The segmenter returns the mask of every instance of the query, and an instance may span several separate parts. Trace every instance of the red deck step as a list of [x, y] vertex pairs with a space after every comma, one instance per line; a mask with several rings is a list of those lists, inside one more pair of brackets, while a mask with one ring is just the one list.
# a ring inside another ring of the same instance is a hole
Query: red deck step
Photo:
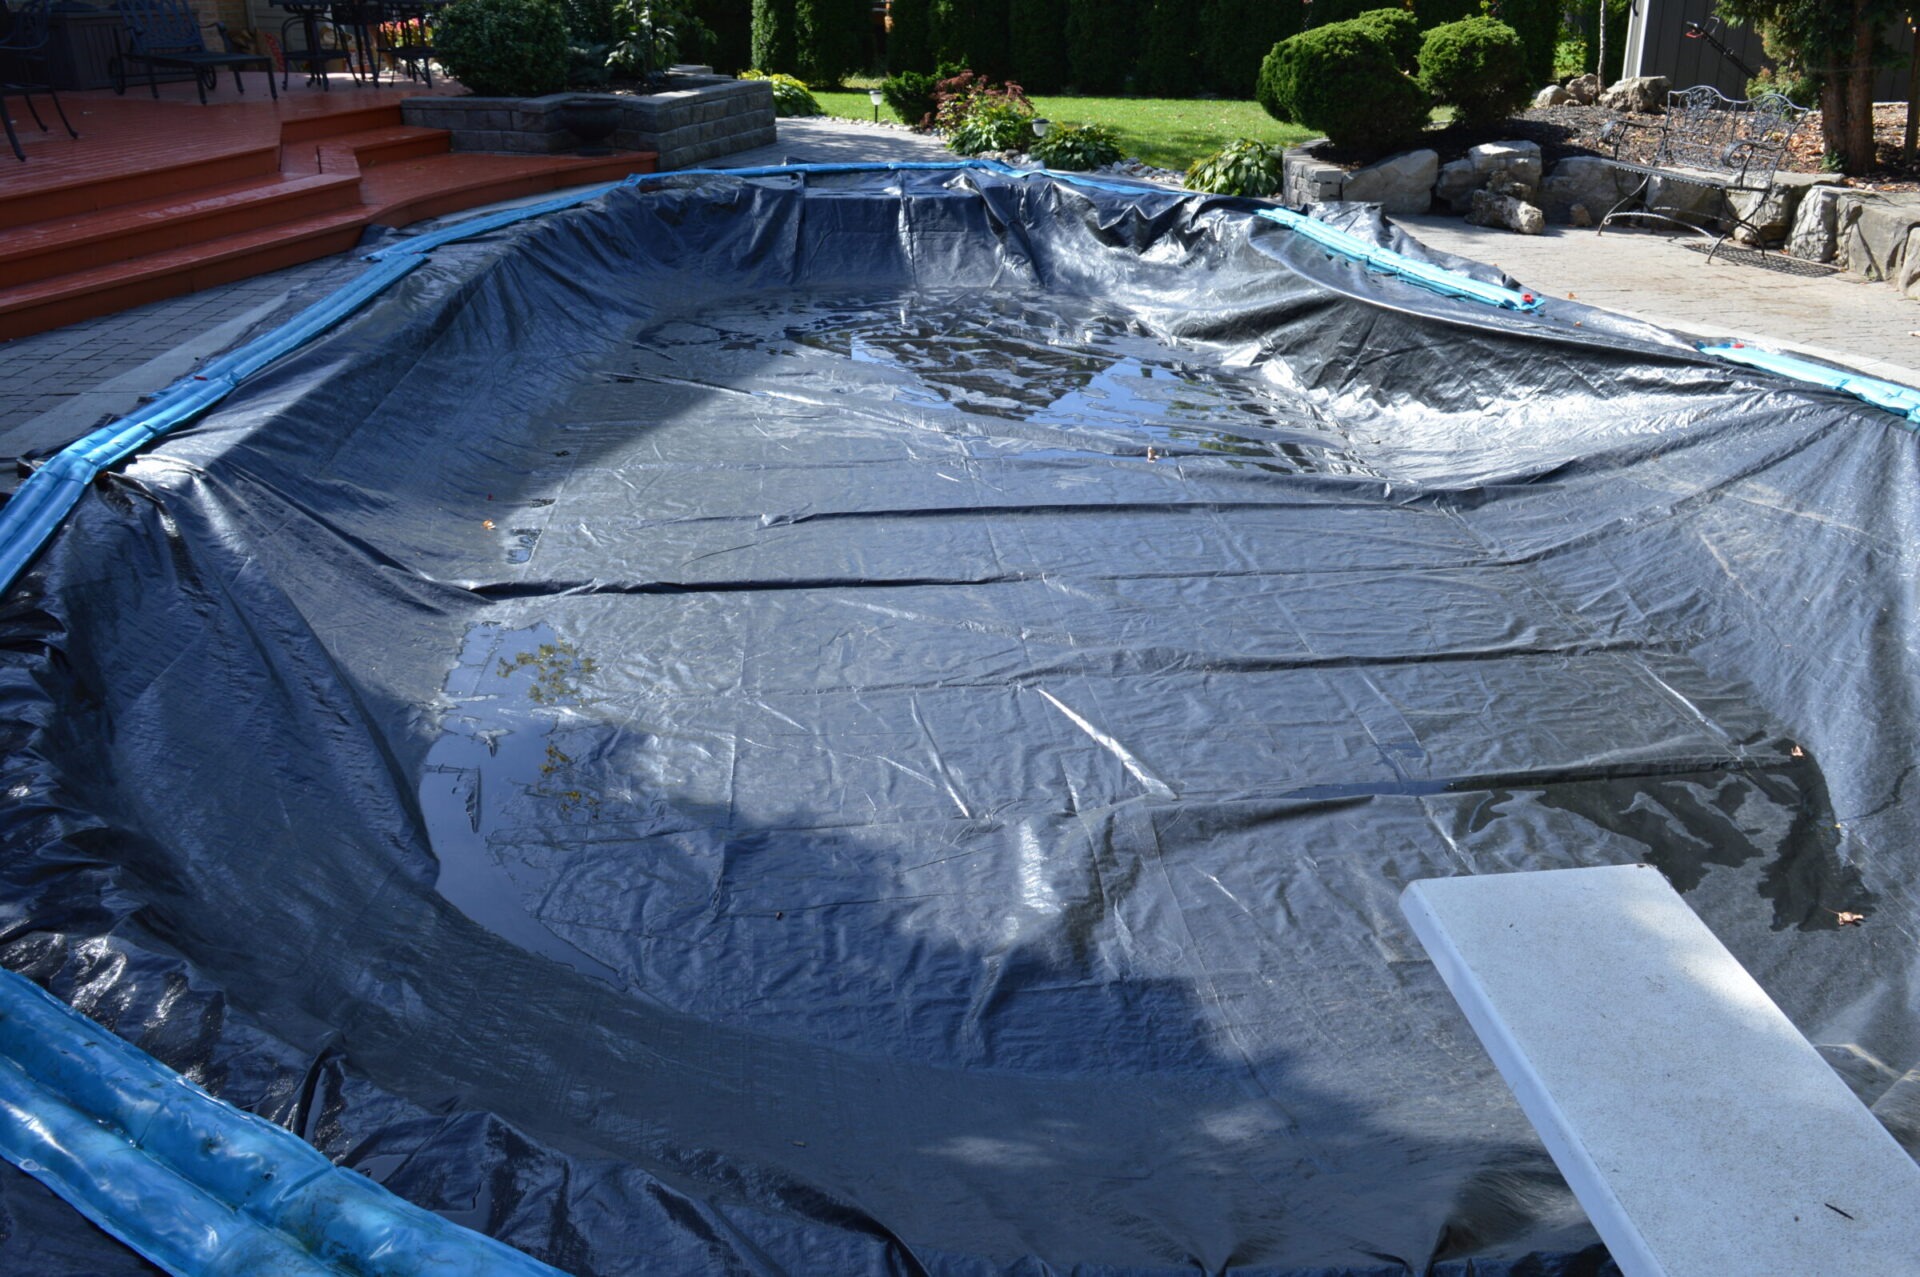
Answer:
[[275, 224], [205, 242], [38, 281], [0, 291], [0, 340], [6, 340], [249, 277], [349, 250], [358, 242], [366, 222], [365, 209], [356, 206], [288, 223]]
[[0, 233], [53, 219], [78, 216], [127, 204], [279, 175], [280, 147], [274, 143], [241, 147], [226, 153], [167, 161], [132, 172], [82, 174], [58, 185], [9, 191], [0, 184]]
[[0, 236], [0, 278], [14, 286], [214, 240], [278, 223], [294, 223], [325, 213], [358, 208], [362, 200], [357, 174], [351, 172], [213, 187], [170, 198], [152, 200], [24, 226]]

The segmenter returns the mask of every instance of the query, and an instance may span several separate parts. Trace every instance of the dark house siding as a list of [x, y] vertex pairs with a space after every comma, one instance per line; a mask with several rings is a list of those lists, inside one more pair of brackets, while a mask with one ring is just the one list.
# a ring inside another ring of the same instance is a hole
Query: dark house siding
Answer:
[[[1732, 97], [1744, 97], [1746, 74], [1703, 39], [1687, 38], [1687, 22], [1708, 23], [1713, 17], [1714, 0], [1640, 0], [1646, 14], [1646, 30], [1643, 47], [1642, 75], [1666, 75], [1676, 89], [1705, 83]], [[1900, 64], [1882, 71], [1876, 80], [1874, 94], [1877, 101], [1905, 101], [1908, 95], [1907, 80], [1914, 36], [1902, 23], [1889, 31], [1888, 41], [1905, 54]], [[1757, 69], [1769, 64], [1757, 34], [1743, 27], [1719, 27], [1714, 33], [1735, 55]]]

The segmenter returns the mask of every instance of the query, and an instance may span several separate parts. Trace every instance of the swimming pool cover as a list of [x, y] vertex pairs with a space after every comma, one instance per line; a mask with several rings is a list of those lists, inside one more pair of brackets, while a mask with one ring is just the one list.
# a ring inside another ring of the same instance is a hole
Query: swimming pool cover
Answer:
[[[1566, 302], [1527, 314], [1431, 293], [1340, 259], [1241, 202], [955, 171], [672, 180], [439, 249], [382, 298], [97, 482], [3, 604], [0, 697], [8, 801], [0, 846], [0, 960], [224, 1099], [285, 1125], [402, 1196], [571, 1272], [1593, 1273], [1605, 1254], [1396, 910], [1397, 892], [1418, 876], [1651, 861], [1798, 1024], [1904, 1137], [1920, 1050], [1915, 1019], [1915, 441], [1889, 413], [1705, 356], [1674, 337]], [[41, 1272], [140, 1270], [8, 1169], [0, 1268]]]

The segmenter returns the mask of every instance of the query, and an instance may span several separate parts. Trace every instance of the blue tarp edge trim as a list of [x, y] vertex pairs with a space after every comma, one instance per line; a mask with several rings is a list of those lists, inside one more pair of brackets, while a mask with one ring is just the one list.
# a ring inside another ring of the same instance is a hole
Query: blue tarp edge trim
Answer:
[[561, 1277], [560, 1270], [403, 1200], [356, 1172], [335, 1165], [294, 1133], [210, 1095], [16, 973], [0, 971], [0, 1152], [143, 1256], [180, 1277], [327, 1274], [373, 1277], [480, 1274], [490, 1277]]
[[1260, 209], [1257, 216], [1277, 222], [1313, 240], [1330, 251], [1360, 263], [1373, 270], [1394, 276], [1442, 295], [1476, 301], [1520, 312], [1537, 312], [1542, 303], [1531, 294], [1483, 282], [1379, 246], [1294, 210], [1283, 208]]
[[1920, 429], [1920, 389], [1842, 369], [1790, 354], [1768, 350], [1741, 342], [1701, 343], [1699, 350], [1726, 360], [1850, 394], [1869, 404], [1901, 417], [1914, 429]]

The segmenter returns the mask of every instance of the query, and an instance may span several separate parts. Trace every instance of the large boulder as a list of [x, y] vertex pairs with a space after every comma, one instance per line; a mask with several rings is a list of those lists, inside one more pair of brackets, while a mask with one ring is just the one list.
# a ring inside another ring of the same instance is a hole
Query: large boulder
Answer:
[[1540, 145], [1529, 141], [1502, 141], [1475, 146], [1469, 150], [1468, 157], [1482, 183], [1502, 173], [1523, 184], [1538, 189], [1543, 177], [1543, 161]]
[[1542, 183], [1541, 200], [1543, 210], [1549, 219], [1558, 222], [1570, 221], [1575, 206], [1584, 206], [1595, 223], [1639, 186], [1641, 177], [1604, 159], [1593, 157], [1569, 157], [1558, 162]]
[[1909, 297], [1920, 299], [1920, 225], [1910, 230], [1902, 267], [1897, 278], [1893, 281], [1900, 290]]
[[1433, 194], [1435, 200], [1446, 205], [1454, 214], [1464, 214], [1470, 210], [1472, 193], [1481, 187], [1482, 181], [1470, 159], [1460, 159], [1448, 163], [1440, 167]]
[[1574, 101], [1572, 95], [1564, 88], [1558, 85], [1550, 85], [1539, 90], [1532, 102], [1533, 109], [1542, 109], [1561, 105]]
[[1856, 192], [1856, 198], [1841, 210], [1838, 259], [1848, 271], [1870, 279], [1898, 282], [1902, 273], [1911, 231], [1920, 221], [1920, 200]]
[[1432, 192], [1439, 168], [1438, 155], [1433, 150], [1424, 149], [1390, 157], [1356, 170], [1347, 177], [1342, 198], [1349, 201], [1380, 204], [1386, 214], [1424, 214], [1430, 209]]
[[1737, 220], [1730, 228], [1734, 239], [1740, 243], [1755, 246], [1774, 246], [1788, 240], [1798, 211], [1809, 187], [1835, 182], [1834, 178], [1823, 175], [1782, 173], [1776, 175], [1774, 184], [1767, 192], [1731, 191], [1727, 193], [1728, 203]]
[[1471, 224], [1487, 226], [1504, 227], [1525, 235], [1539, 235], [1545, 230], [1545, 218], [1541, 209], [1515, 197], [1490, 190], [1481, 190], [1473, 193], [1470, 210], [1466, 219]]
[[1664, 111], [1670, 87], [1669, 78], [1662, 76], [1642, 76], [1622, 80], [1611, 86], [1598, 98], [1599, 105], [1613, 111], [1646, 114]]
[[1838, 247], [1837, 227], [1839, 202], [1848, 193], [1844, 187], [1817, 187], [1807, 191], [1797, 208], [1787, 240], [1786, 251], [1792, 256], [1815, 262], [1826, 263], [1835, 260]]
[[1598, 98], [1601, 91], [1599, 77], [1593, 73], [1587, 73], [1569, 81], [1564, 88], [1573, 102], [1580, 105], [1592, 105]]

